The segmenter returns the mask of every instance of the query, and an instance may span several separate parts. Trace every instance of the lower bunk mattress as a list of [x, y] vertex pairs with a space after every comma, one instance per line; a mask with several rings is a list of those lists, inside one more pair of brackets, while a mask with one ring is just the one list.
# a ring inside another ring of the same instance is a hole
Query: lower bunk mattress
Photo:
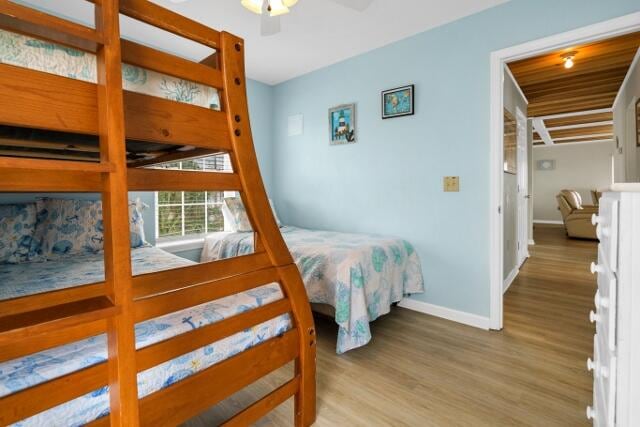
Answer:
[[[264, 341], [282, 334], [291, 328], [291, 318], [285, 314], [137, 374], [138, 393], [141, 398], [177, 382]], [[100, 335], [94, 337], [10, 361], [0, 363], [0, 398], [7, 395], [107, 360], [106, 336]], [[272, 283], [255, 289], [176, 312], [137, 324], [135, 328], [136, 346], [139, 349], [283, 298], [279, 285]], [[46, 262], [35, 265], [24, 264], [0, 266], [0, 299], [64, 288], [79, 283], [102, 280], [102, 254]], [[107, 386], [14, 424], [18, 426], [77, 426], [85, 424], [109, 413], [109, 391]], [[132, 266], [136, 274], [191, 265], [192, 262], [155, 248], [132, 249]], [[20, 271], [20, 280], [12, 282], [4, 281], [8, 277], [17, 278]]]

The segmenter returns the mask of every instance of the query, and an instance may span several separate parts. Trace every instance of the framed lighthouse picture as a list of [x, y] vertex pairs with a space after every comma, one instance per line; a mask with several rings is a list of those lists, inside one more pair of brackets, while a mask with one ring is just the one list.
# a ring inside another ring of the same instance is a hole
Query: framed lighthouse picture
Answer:
[[329, 120], [330, 142], [331, 145], [338, 145], [354, 143], [356, 142], [356, 119], [355, 104], [343, 104], [329, 109]]

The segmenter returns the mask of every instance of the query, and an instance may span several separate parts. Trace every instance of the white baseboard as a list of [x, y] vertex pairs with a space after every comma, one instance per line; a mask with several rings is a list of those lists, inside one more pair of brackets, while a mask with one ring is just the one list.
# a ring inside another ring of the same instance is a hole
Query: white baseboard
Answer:
[[514, 268], [509, 274], [503, 283], [503, 293], [507, 293], [506, 292], [509, 288], [517, 276], [519, 272], [519, 268]]
[[408, 309], [442, 318], [482, 329], [489, 330], [490, 328], [490, 318], [456, 310], [408, 298], [405, 298], [399, 302], [398, 306]]
[[562, 225], [564, 224], [562, 220], [535, 220], [534, 218], [533, 223], [536, 224], [549, 224]]

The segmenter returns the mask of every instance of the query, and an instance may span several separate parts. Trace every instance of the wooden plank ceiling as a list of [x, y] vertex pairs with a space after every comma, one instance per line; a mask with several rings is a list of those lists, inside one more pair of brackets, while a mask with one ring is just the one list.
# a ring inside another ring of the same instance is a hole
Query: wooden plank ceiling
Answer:
[[[640, 32], [591, 43], [570, 47], [546, 54], [509, 63], [508, 67], [528, 100], [528, 116], [541, 118], [554, 143], [584, 142], [588, 141], [613, 139], [612, 112], [613, 103], [629, 68], [640, 46]], [[563, 55], [573, 54], [574, 67], [565, 69]], [[534, 132], [534, 145], [543, 144], [541, 136]]]

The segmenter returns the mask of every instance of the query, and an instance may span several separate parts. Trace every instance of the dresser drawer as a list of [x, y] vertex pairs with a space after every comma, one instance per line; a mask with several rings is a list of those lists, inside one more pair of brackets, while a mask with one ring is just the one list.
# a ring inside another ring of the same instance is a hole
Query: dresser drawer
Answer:
[[600, 241], [599, 248], [604, 258], [598, 261], [601, 262], [605, 261], [611, 270], [617, 272], [618, 242], [618, 219], [619, 201], [613, 198], [608, 197], [604, 197], [600, 199], [599, 214], [595, 216], [593, 221], [596, 225], [596, 232], [597, 236]]
[[588, 411], [593, 419], [594, 425], [612, 427], [614, 426], [615, 416], [616, 382], [616, 367], [617, 360], [614, 355], [601, 345], [601, 337], [597, 333], [594, 337], [594, 358], [588, 360], [588, 369], [593, 373], [594, 381], [593, 395], [594, 403], [590, 411]]
[[607, 353], [605, 354], [613, 353], [616, 349], [616, 325], [615, 318], [610, 320], [608, 310], [599, 310], [597, 311], [592, 311], [589, 316], [591, 321], [595, 323], [596, 327], [596, 334], [600, 343], [600, 348]]
[[615, 297], [616, 293], [617, 277], [606, 261], [606, 260], [601, 247], [599, 247], [598, 254], [598, 263], [592, 263], [590, 268], [592, 273], [597, 275], [597, 281], [598, 289], [602, 298], [606, 298], [610, 301], [610, 305], [615, 305], [616, 302]]

